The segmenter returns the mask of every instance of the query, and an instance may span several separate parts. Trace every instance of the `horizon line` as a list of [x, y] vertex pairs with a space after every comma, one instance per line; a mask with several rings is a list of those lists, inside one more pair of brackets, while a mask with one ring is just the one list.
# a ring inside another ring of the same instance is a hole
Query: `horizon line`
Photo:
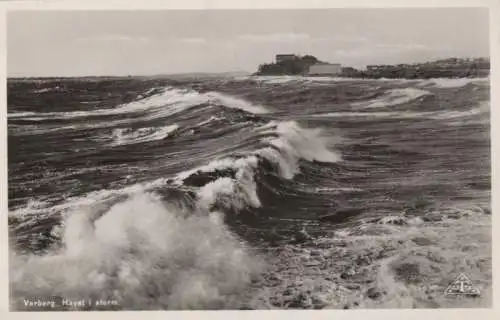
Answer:
[[[18, 79], [22, 78], [33, 79], [60, 78], [106, 78], [149, 77], [181, 76], [183, 75], [196, 74], [217, 75], [235, 73], [247, 73], [252, 74], [256, 71], [237, 70], [233, 71], [222, 71], [218, 72], [200, 71], [191, 71], [171, 73], [143, 74], [127, 74], [115, 75], [107, 74], [97, 75], [99, 74], [91, 75], [45, 75], [41, 76], [23, 75], [15, 75], [11, 76], [7, 74], [5, 79]], [[379, 63], [375, 64], [365, 64], [364, 68], [371, 65], [389, 65], [420, 64], [455, 58], [460, 59], [491, 59], [490, 55], [486, 56], [452, 56], [436, 58], [431, 60], [400, 63], [387, 63], [383, 64]], [[342, 67], [352, 67], [347, 65], [343, 65], [340, 63]], [[360, 68], [354, 68], [360, 70], [365, 70]]]

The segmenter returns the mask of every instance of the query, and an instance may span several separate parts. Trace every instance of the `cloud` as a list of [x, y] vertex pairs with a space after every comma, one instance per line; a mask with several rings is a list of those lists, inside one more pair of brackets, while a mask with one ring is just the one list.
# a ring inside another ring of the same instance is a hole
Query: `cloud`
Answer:
[[336, 42], [341, 43], [366, 43], [370, 41], [367, 38], [359, 36], [336, 35], [335, 35], [330, 35], [332, 36], [317, 38], [319, 40], [323, 40]]
[[342, 57], [362, 57], [371, 55], [371, 51], [368, 50], [352, 49], [347, 50], [341, 49], [331, 51], [337, 56]]
[[421, 44], [413, 43], [405, 43], [389, 44], [385, 44], [381, 43], [375, 45], [376, 48], [387, 49], [403, 51], [412, 50], [424, 50], [429, 48]]
[[206, 39], [200, 38], [182, 38], [177, 40], [181, 42], [181, 43], [190, 44], [203, 44], [207, 43]]
[[149, 38], [140, 36], [137, 37], [121, 35], [117, 34], [106, 34], [108, 35], [103, 35], [87, 37], [77, 38], [75, 41], [79, 43], [100, 42], [138, 42], [143, 43], [148, 42], [151, 40]]
[[424, 45], [416, 43], [410, 43], [406, 42], [400, 43], [371, 43], [367, 41], [360, 41], [356, 47], [349, 47], [339, 48], [331, 51], [337, 56], [342, 57], [367, 57], [376, 54], [401, 53], [405, 53], [415, 51], [432, 51], [433, 49]]
[[301, 33], [272, 33], [268, 34], [247, 34], [239, 36], [238, 37], [239, 40], [255, 42], [289, 42], [306, 41], [311, 39], [311, 36], [309, 34]]
[[346, 45], [351, 45], [368, 43], [369, 41], [367, 38], [358, 36], [342, 35], [335, 35], [337, 34], [322, 36], [312, 36], [306, 33], [270, 33], [268, 34], [247, 34], [238, 36], [237, 39], [241, 41], [258, 42], [284, 43], [291, 42], [306, 42], [306, 41], [319, 43], [324, 42], [328, 42]]

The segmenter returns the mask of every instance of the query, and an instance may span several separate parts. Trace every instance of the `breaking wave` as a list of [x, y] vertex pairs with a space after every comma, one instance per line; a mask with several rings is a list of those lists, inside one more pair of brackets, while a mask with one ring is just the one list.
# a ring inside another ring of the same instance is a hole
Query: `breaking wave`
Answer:
[[440, 78], [432, 79], [422, 81], [418, 84], [424, 86], [433, 86], [439, 88], [460, 88], [465, 86], [469, 84], [489, 84], [489, 78], [458, 78], [454, 79]]
[[361, 102], [353, 103], [352, 106], [356, 108], [368, 109], [373, 108], [379, 108], [393, 106], [408, 103], [415, 100], [423, 97], [432, 95], [430, 92], [423, 90], [412, 88], [406, 88], [402, 89], [392, 89], [386, 92], [382, 97], [366, 102]]
[[244, 100], [217, 92], [208, 92], [204, 94], [188, 89], [180, 89], [171, 87], [167, 87], [160, 90], [161, 92], [146, 97], [140, 96], [138, 100], [108, 109], [101, 109], [85, 111], [61, 112], [16, 112], [8, 114], [8, 118], [12, 119], [21, 118], [24, 120], [38, 121], [60, 119], [68, 119], [86, 117], [106, 116], [131, 113], [150, 111], [155, 117], [171, 115], [205, 103], [215, 103], [229, 108], [240, 109], [252, 113], [264, 113], [269, 112], [262, 106], [254, 105]]
[[[484, 101], [463, 111], [453, 110], [429, 111], [416, 112], [412, 111], [395, 111], [361, 112], [332, 112], [321, 114], [314, 114], [310, 117], [327, 118], [347, 118], [351, 117], [358, 118], [381, 118], [404, 119], [422, 119], [446, 121], [447, 120], [468, 119], [477, 116], [488, 115], [490, 110], [490, 105], [489, 101]], [[480, 121], [488, 121], [489, 117]]]
[[[89, 109], [88, 98], [71, 112], [64, 106], [60, 112], [34, 112], [22, 106], [9, 112], [9, 196], [9, 227], [12, 232], [10, 267], [12, 309], [23, 309], [25, 298], [49, 296], [70, 299], [101, 299], [118, 300], [122, 309], [320, 308], [435, 307], [457, 305], [441, 298], [445, 279], [456, 272], [471, 271], [485, 297], [479, 304], [488, 304], [490, 281], [488, 202], [477, 208], [450, 208], [449, 202], [477, 203], [488, 198], [487, 161], [484, 157], [483, 128], [474, 124], [488, 122], [489, 103], [480, 95], [486, 89], [466, 81], [383, 79], [379, 80], [299, 77], [270, 77], [239, 81], [181, 81], [147, 90], [131, 86], [137, 100], [109, 109]], [[436, 208], [401, 209], [410, 196], [427, 194]], [[50, 91], [34, 92], [37, 99], [50, 95]]]
[[[166, 203], [154, 193], [139, 193], [126, 200], [106, 208], [99, 206], [91, 207], [71, 213], [65, 222], [63, 234], [62, 248], [45, 256], [12, 256], [11, 280], [14, 285], [14, 296], [29, 297], [42, 297], [59, 296], [68, 299], [107, 299], [119, 301], [120, 305], [143, 309], [222, 308], [233, 305], [238, 295], [260, 270], [261, 266], [258, 260], [227, 228], [220, 214], [215, 212], [189, 211], [179, 206]], [[22, 301], [13, 301], [21, 306]]]
[[[161, 179], [145, 184], [134, 185], [121, 190], [108, 190], [90, 194], [51, 208], [66, 217], [61, 225], [52, 230], [52, 235], [62, 240], [43, 256], [15, 254], [11, 257], [13, 293], [17, 297], [40, 296], [54, 296], [117, 300], [140, 309], [167, 308], [175, 309], [194, 308], [222, 308], [234, 306], [243, 290], [262, 270], [263, 264], [228, 228], [224, 221], [225, 212], [241, 210], [248, 207], [260, 207], [257, 182], [262, 161], [273, 163], [279, 176], [290, 180], [299, 170], [299, 160], [334, 162], [340, 160], [340, 156], [332, 150], [319, 129], [304, 129], [293, 122], [271, 122], [255, 129], [263, 148], [237, 157], [226, 157], [215, 160], [201, 167], [178, 174], [173, 184], [171, 179]], [[120, 144], [144, 142], [152, 136], [159, 137], [160, 133], [144, 134], [140, 131], [133, 131], [117, 140]], [[42, 212], [47, 212], [47, 205], [32, 205], [16, 212], [42, 219]], [[159, 194], [172, 191], [178, 196], [164, 198]], [[23, 302], [17, 299], [13, 304], [20, 306]], [[223, 170], [229, 170], [231, 174], [223, 174]]]

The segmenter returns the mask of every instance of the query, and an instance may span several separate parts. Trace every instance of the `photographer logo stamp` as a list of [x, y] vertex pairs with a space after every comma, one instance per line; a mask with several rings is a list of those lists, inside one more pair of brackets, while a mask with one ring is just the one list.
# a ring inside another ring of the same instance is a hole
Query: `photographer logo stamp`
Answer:
[[463, 273], [460, 273], [448, 286], [445, 291], [445, 296], [479, 296], [480, 292], [478, 288], [475, 287], [469, 277]]

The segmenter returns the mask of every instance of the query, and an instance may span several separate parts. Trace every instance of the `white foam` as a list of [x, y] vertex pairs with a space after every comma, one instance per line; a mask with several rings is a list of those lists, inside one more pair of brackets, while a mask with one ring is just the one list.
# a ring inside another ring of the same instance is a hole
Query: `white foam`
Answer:
[[451, 110], [442, 112], [433, 116], [433, 119], [448, 119], [465, 118], [480, 115], [489, 112], [490, 108], [490, 102], [488, 101], [482, 101], [477, 106], [467, 110], [461, 111], [457, 111]]
[[[274, 135], [261, 138], [261, 141], [273, 147], [265, 147], [253, 152], [252, 155], [259, 155], [264, 157], [270, 161], [279, 165], [281, 173], [284, 178], [291, 179], [298, 170], [298, 160], [301, 158], [309, 161], [336, 162], [341, 160], [341, 156], [337, 153], [331, 150], [328, 144], [333, 142], [322, 136], [321, 129], [302, 129], [295, 121], [283, 122], [278, 122], [272, 121], [256, 129], [260, 133]], [[183, 172], [177, 175], [177, 179], [182, 180], [197, 172], [210, 172], [217, 169], [222, 170], [232, 168], [239, 170], [250, 167], [255, 169], [258, 163], [258, 158], [254, 156], [250, 155], [246, 157], [237, 159], [229, 158], [224, 158], [215, 160], [206, 165]], [[277, 133], [278, 137], [274, 137]]]
[[176, 131], [180, 127], [176, 124], [163, 127], [152, 127], [136, 129], [125, 128], [119, 128], [113, 130], [111, 138], [114, 141], [110, 144], [113, 146], [133, 144], [142, 143], [146, 142], [151, 141], [161, 140], [166, 138], [172, 133]]
[[160, 187], [166, 184], [167, 179], [161, 178], [152, 181], [130, 185], [119, 189], [102, 189], [97, 191], [93, 191], [81, 196], [71, 197], [66, 198], [63, 203], [46, 208], [40, 205], [33, 205], [38, 202], [30, 202], [25, 206], [8, 212], [10, 216], [34, 216], [36, 217], [49, 216], [55, 213], [69, 214], [69, 212], [105, 202], [119, 196], [128, 196], [147, 191]]
[[311, 189], [314, 190], [316, 192], [328, 192], [326, 193], [335, 192], [362, 192], [363, 190], [363, 189], [351, 187], [319, 187]]
[[415, 118], [431, 116], [437, 113], [431, 112], [332, 112], [330, 113], [316, 114], [310, 116], [313, 117], [333, 117], [337, 118], [350, 117], [372, 117], [393, 118]]
[[[138, 112], [142, 112], [151, 109], [163, 108], [167, 110], [167, 114], [178, 112], [186, 108], [206, 101], [207, 99], [202, 97], [198, 92], [188, 90], [166, 87], [160, 93], [124, 104], [118, 106], [114, 108], [83, 111], [61, 112], [44, 112], [32, 114], [25, 114], [23, 115], [18, 113], [12, 114], [8, 114], [8, 117], [24, 117], [29, 116], [25, 120], [40, 120], [63, 119], [70, 119], [80, 117], [112, 115]], [[171, 106], [171, 110], [166, 106]]]
[[249, 102], [239, 98], [234, 97], [224, 94], [216, 92], [209, 92], [204, 95], [210, 100], [223, 105], [226, 107], [238, 109], [246, 111], [251, 113], [258, 114], [268, 113], [269, 112], [264, 106], [260, 105], [253, 104]]
[[241, 210], [247, 206], [260, 207], [261, 204], [257, 194], [257, 187], [253, 177], [253, 171], [247, 168], [245, 169], [241, 169], [235, 174], [235, 179], [224, 177], [208, 183], [202, 187], [198, 192], [199, 202], [202, 207], [208, 209], [213, 205], [217, 203], [225, 208], [230, 209]]
[[258, 163], [258, 159], [255, 157], [246, 157], [244, 158], [237, 158], [239, 159], [228, 158], [216, 159], [207, 164], [200, 167], [195, 168], [191, 170], [183, 171], [177, 175], [177, 179], [182, 180], [186, 179], [193, 174], [197, 172], [211, 172], [215, 170], [223, 170], [233, 168], [238, 170], [244, 168], [248, 166], [256, 167]]
[[309, 161], [336, 162], [341, 160], [340, 154], [330, 150], [328, 145], [330, 141], [322, 135], [321, 129], [305, 129], [300, 127], [295, 121], [283, 122], [278, 122], [272, 121], [256, 130], [263, 133], [278, 134], [278, 137], [271, 136], [262, 138], [262, 142], [268, 143], [279, 150], [279, 152], [272, 148], [264, 148], [256, 152], [267, 159], [279, 165], [281, 176], [285, 178], [290, 179], [298, 172], [298, 162], [301, 158]]
[[[234, 305], [231, 299], [241, 292], [249, 283], [252, 275], [260, 271], [259, 261], [249, 255], [241, 244], [227, 229], [220, 215], [216, 212], [209, 212], [214, 204], [227, 208], [239, 209], [249, 206], [260, 207], [254, 174], [258, 164], [259, 151], [239, 159], [227, 158], [215, 160], [204, 166], [178, 175], [178, 179], [185, 178], [198, 171], [212, 171], [216, 169], [233, 168], [236, 172], [234, 178], [225, 177], [214, 180], [197, 190], [197, 210], [181, 209], [180, 204], [166, 203], [148, 190], [164, 185], [167, 179], [158, 179], [148, 183], [137, 184], [118, 190], [103, 190], [72, 199], [49, 209], [32, 205], [29, 214], [61, 212], [66, 219], [63, 228], [58, 231], [63, 237], [64, 248], [59, 251], [42, 256], [12, 256], [11, 275], [14, 299], [28, 295], [49, 296], [55, 293], [67, 296], [76, 295], [80, 297], [103, 296], [118, 300], [128, 307], [141, 308], [180, 308], [220, 306], [225, 304]], [[260, 154], [281, 166], [290, 168], [281, 172], [285, 177], [292, 178], [299, 158], [324, 161], [338, 161], [340, 156], [326, 148], [328, 143], [319, 130], [301, 128], [294, 122], [273, 122], [259, 129], [279, 137], [262, 139], [271, 146], [260, 149]], [[109, 203], [121, 195], [130, 198], [115, 204]], [[156, 293], [152, 296], [147, 293], [152, 291]]]
[[31, 116], [38, 114], [35, 112], [17, 112], [15, 113], [10, 113], [8, 114], [8, 118], [19, 118]]
[[434, 78], [423, 81], [418, 84], [421, 86], [433, 86], [439, 88], [459, 88], [464, 86], [470, 83], [479, 84], [485, 84], [489, 83], [489, 78]]
[[[368, 222], [336, 230], [332, 235], [325, 235], [305, 245], [284, 247], [272, 252], [274, 260], [270, 262], [273, 276], [278, 277], [280, 281], [265, 282], [264, 289], [253, 305], [256, 309], [265, 308], [268, 304], [288, 306], [291, 302], [300, 301], [301, 306], [308, 308], [341, 309], [407, 308], [490, 307], [492, 302], [491, 229], [491, 216], [484, 214], [484, 210], [470, 205], [470, 201], [464, 201], [465, 206], [440, 210], [434, 213], [443, 216], [448, 211], [453, 214], [463, 212], [461, 218], [448, 220], [417, 223], [418, 218], [391, 216], [387, 216], [383, 223]], [[473, 298], [454, 299], [444, 294], [446, 287], [461, 273], [467, 274], [475, 287], [481, 292], [480, 296]], [[392, 224], [399, 219], [405, 219], [405, 225]]]
[[177, 184], [182, 185], [182, 181], [194, 174], [219, 170], [233, 169], [235, 173], [234, 179], [226, 177], [216, 179], [202, 187], [197, 193], [204, 208], [208, 208], [216, 202], [227, 208], [241, 209], [246, 206], [260, 207], [260, 201], [257, 195], [257, 187], [253, 177], [259, 163], [259, 155], [278, 166], [279, 175], [286, 179], [292, 179], [299, 169], [298, 163], [300, 158], [311, 161], [334, 162], [341, 160], [340, 155], [329, 149], [328, 140], [319, 129], [303, 129], [293, 121], [287, 122], [277, 122], [273, 121], [255, 130], [260, 133], [273, 135], [262, 137], [261, 141], [269, 146], [250, 152], [247, 156], [236, 159], [229, 157], [214, 160], [203, 166], [179, 173], [176, 177]]
[[332, 162], [336, 162], [342, 160], [339, 154], [330, 150], [328, 145], [331, 141], [325, 136], [323, 136], [322, 130], [317, 128], [313, 129], [306, 129], [302, 128], [294, 121], [290, 121], [286, 122], [281, 122], [277, 124], [276, 131], [279, 135], [280, 142], [276, 141], [277, 146], [283, 142], [293, 149], [290, 150], [291, 153], [296, 153], [300, 158], [311, 161]]
[[194, 127], [201, 127], [211, 122], [218, 121], [218, 120], [222, 120], [225, 118], [223, 117], [210, 116], [209, 119], [202, 121], [196, 124]]
[[401, 89], [393, 89], [389, 90], [383, 95], [375, 99], [369, 101], [357, 102], [351, 104], [353, 107], [366, 109], [373, 108], [379, 108], [393, 106], [402, 104], [410, 102], [425, 96], [433, 95], [428, 91], [412, 88], [403, 88]]
[[36, 89], [31, 92], [35, 93], [40, 93], [51, 92], [58, 89], [60, 87], [55, 87], [57, 88], [48, 88]]
[[42, 256], [11, 256], [10, 276], [14, 301], [29, 296], [46, 296], [61, 295], [65, 297], [115, 299], [124, 307], [138, 309], [159, 309], [168, 308], [172, 309], [221, 307], [225, 304], [231, 305], [232, 299], [248, 285], [252, 276], [260, 270], [260, 264], [232, 234], [227, 228], [218, 213], [207, 214], [182, 211], [174, 205], [165, 204], [154, 194], [141, 193], [121, 203], [115, 204], [101, 216], [98, 208], [90, 206], [83, 210], [75, 210], [66, 221], [62, 249], [55, 253]]
[[[194, 90], [166, 87], [160, 93], [109, 109], [104, 109], [85, 111], [61, 112], [47, 112], [43, 113], [21, 112], [8, 114], [8, 118], [21, 118], [25, 120], [39, 121], [57, 119], [71, 119], [79, 117], [102, 116], [131, 113], [144, 113], [140, 116], [124, 120], [117, 120], [93, 124], [88, 124], [78, 125], [78, 128], [101, 128], [116, 125], [127, 124], [132, 122], [147, 121], [164, 118], [205, 103], [215, 103], [230, 108], [238, 109], [255, 114], [260, 114], [269, 112], [264, 106], [254, 104], [239, 98], [216, 92], [200, 93]], [[61, 127], [60, 131], [67, 128], [68, 127]], [[30, 135], [34, 132], [28, 132]]]
[[263, 82], [267, 84], [284, 84], [295, 81], [304, 81], [304, 77], [298, 76], [289, 76], [286, 75], [282, 76], [251, 76], [244, 79], [248, 79], [260, 82]]
[[[476, 216], [466, 219], [449, 221], [431, 224], [420, 224], [416, 226], [393, 228], [390, 236], [376, 237], [370, 241], [374, 244], [378, 242], [387, 246], [400, 247], [393, 254], [379, 263], [375, 286], [386, 291], [386, 295], [380, 302], [383, 307], [412, 307], [416, 305], [425, 308], [425, 302], [432, 302], [442, 307], [458, 306], [462, 307], [464, 302], [456, 302], [452, 299], [446, 299], [443, 292], [447, 285], [462, 271], [472, 275], [472, 279], [482, 292], [481, 297], [469, 305], [484, 306], [490, 304], [491, 294], [488, 288], [488, 262], [491, 256], [491, 240], [489, 236], [491, 226], [486, 216]], [[414, 277], [418, 281], [406, 281], [397, 273], [405, 273], [405, 268], [415, 267]], [[412, 242], [420, 239], [425, 242], [419, 245]], [[427, 287], [425, 295], [421, 292]], [[420, 282], [421, 278], [427, 281]]]
[[[334, 112], [310, 115], [312, 117], [320, 117], [318, 118], [327, 117], [333, 118], [362, 117], [405, 119], [411, 119], [420, 118], [438, 120], [450, 120], [471, 117], [488, 113], [490, 109], [490, 101], [481, 101], [478, 105], [467, 110], [461, 111], [454, 110], [452, 109], [448, 110], [424, 112], [417, 112], [403, 111], [399, 112], [393, 111], [365, 112]], [[487, 123], [489, 119], [479, 121], [482, 123]], [[457, 124], [462, 124], [466, 122], [457, 122]]]

